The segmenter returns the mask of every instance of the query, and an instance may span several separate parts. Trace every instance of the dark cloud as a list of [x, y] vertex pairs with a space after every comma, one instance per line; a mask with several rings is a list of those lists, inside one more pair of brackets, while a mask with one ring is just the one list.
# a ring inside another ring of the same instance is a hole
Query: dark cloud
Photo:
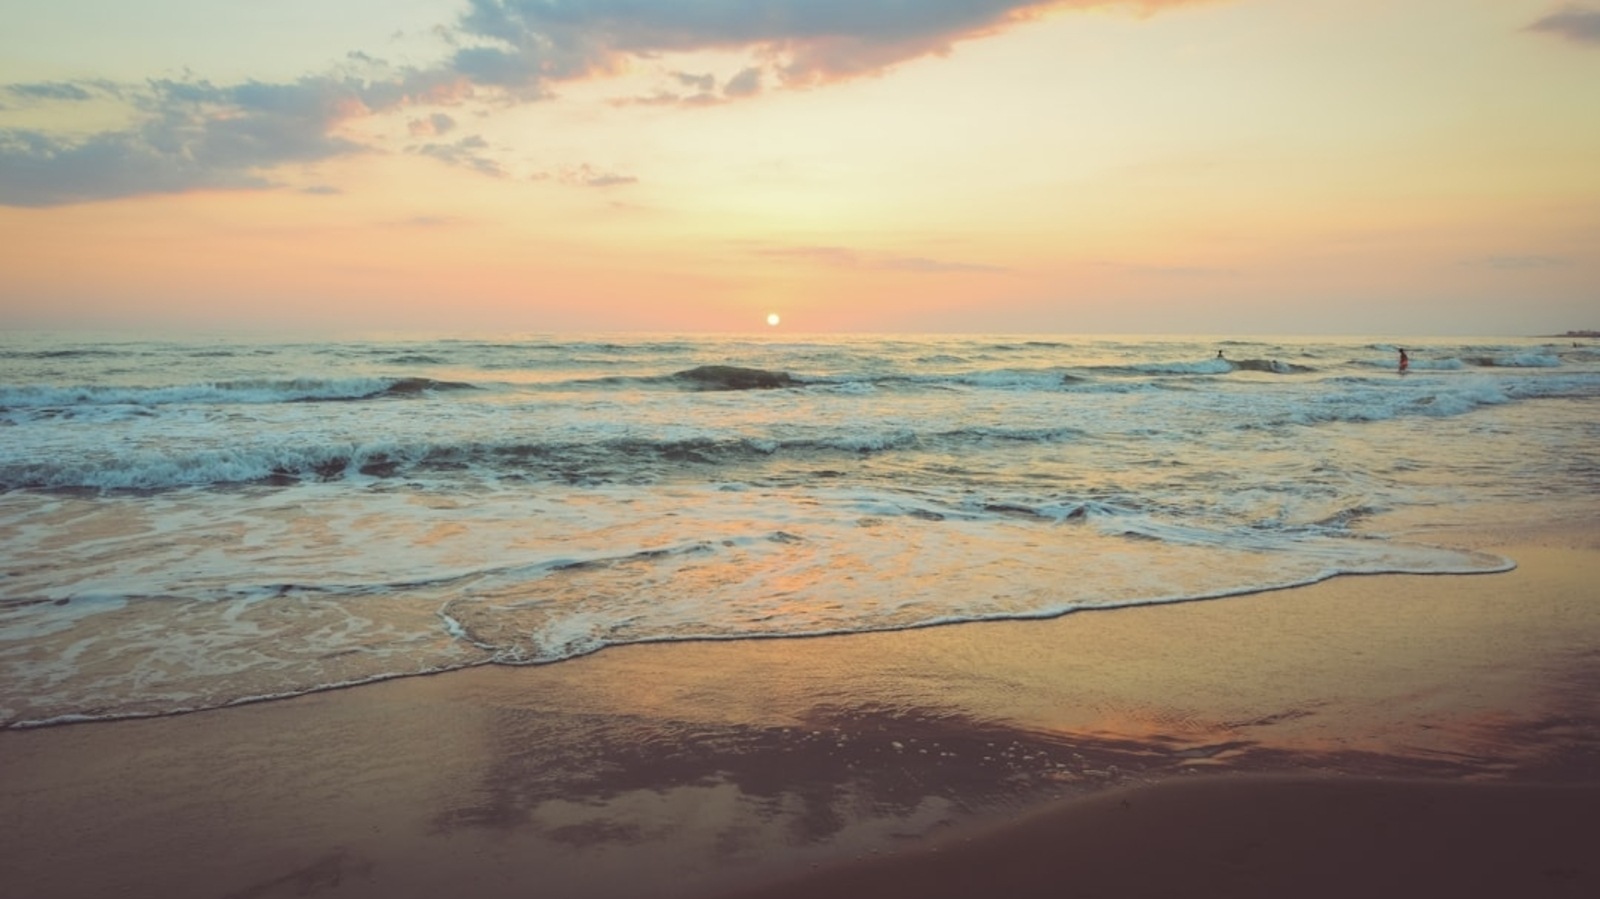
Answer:
[[1600, 44], [1600, 9], [1587, 8], [1578, 6], [1567, 6], [1559, 11], [1543, 18], [1529, 26], [1529, 30], [1551, 33], [1575, 42], [1595, 44]]
[[866, 74], [921, 55], [946, 52], [954, 40], [987, 33], [1060, 3], [1041, 0], [688, 0], [672, 3], [641, 3], [636, 0], [470, 0], [470, 8], [458, 24], [464, 33], [502, 45], [465, 48], [453, 60], [458, 70], [482, 82], [524, 90], [547, 80], [614, 70], [622, 57], [714, 48], [752, 48], [777, 60], [782, 77], [788, 82], [808, 82]]
[[457, 25], [465, 35], [496, 44], [460, 50], [454, 61], [459, 71], [483, 82], [520, 90], [533, 89], [545, 81], [613, 71], [624, 57], [720, 48], [752, 50], [773, 62], [775, 73], [788, 84], [804, 84], [876, 73], [910, 59], [947, 52], [955, 42], [994, 33], [1052, 8], [1131, 7], [1146, 12], [1205, 0], [822, 0], [684, 0], [649, 4], [638, 0], [469, 0], [469, 8]]

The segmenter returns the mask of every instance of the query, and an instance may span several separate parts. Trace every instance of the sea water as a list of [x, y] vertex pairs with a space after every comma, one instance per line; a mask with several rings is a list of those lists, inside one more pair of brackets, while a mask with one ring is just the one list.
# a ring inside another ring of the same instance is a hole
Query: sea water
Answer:
[[6, 334], [0, 364], [0, 726], [172, 713], [473, 665], [554, 663], [615, 645], [651, 641], [773, 638], [895, 629], [1225, 597], [1360, 572], [1498, 572], [1513, 561], [1428, 543], [1427, 525], [1488, 515], [1593, 509], [1600, 490], [1600, 348], [1557, 340], [1416, 341], [1401, 375], [1396, 345], [1373, 340], [1019, 337], [533, 336], [272, 341], [260, 338], [150, 339]]

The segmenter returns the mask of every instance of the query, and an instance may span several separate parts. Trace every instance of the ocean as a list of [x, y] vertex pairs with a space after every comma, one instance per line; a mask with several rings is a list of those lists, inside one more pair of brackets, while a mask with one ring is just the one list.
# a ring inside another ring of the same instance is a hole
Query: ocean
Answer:
[[0, 343], [0, 728], [178, 713], [470, 666], [557, 663], [623, 643], [790, 638], [1225, 598], [1353, 574], [1497, 572], [1515, 561], [1451, 546], [1451, 529], [1594, 512], [1600, 485], [1600, 346], [1566, 339], [1420, 340], [1406, 344], [1410, 371], [1397, 372], [1398, 346], [1384, 340], [941, 336], [793, 336], [778, 331], [756, 336], [371, 337], [358, 339], [146, 338], [9, 332]]

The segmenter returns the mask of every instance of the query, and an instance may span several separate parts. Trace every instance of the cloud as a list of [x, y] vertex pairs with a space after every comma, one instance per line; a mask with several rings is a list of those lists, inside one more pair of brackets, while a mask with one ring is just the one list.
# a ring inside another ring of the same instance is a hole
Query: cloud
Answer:
[[710, 92], [715, 88], [716, 82], [715, 76], [709, 73], [701, 74], [694, 74], [682, 72], [675, 72], [671, 75], [683, 86], [696, 89], [700, 92]]
[[301, 193], [312, 195], [325, 196], [342, 194], [343, 190], [337, 187], [330, 185], [312, 185], [300, 189]]
[[414, 119], [408, 122], [408, 130], [410, 135], [414, 137], [443, 136], [455, 128], [457, 123], [451, 116], [443, 113], [435, 113], [425, 118]]
[[103, 133], [78, 142], [65, 142], [42, 132], [12, 129], [0, 132], [0, 203], [16, 206], [44, 206], [153, 193], [168, 193], [204, 189], [264, 188], [269, 182], [243, 168], [211, 169], [199, 160], [136, 131]]
[[564, 167], [554, 172], [541, 173], [534, 176], [533, 180], [551, 180], [564, 184], [588, 187], [606, 188], [638, 183], [638, 178], [599, 169], [587, 163], [581, 165]]
[[615, 106], [673, 106], [694, 107], [718, 105], [759, 94], [763, 86], [763, 69], [753, 66], [744, 68], [728, 79], [719, 92], [715, 74], [693, 75], [680, 72], [671, 73], [671, 77], [678, 83], [695, 89], [694, 93], [681, 93], [668, 89], [659, 90], [653, 94], [612, 101]]
[[802, 0], [682, 0], [672, 3], [641, 3], [636, 0], [470, 0], [470, 9], [458, 23], [462, 33], [500, 45], [468, 47], [456, 53], [456, 69], [483, 82], [518, 89], [534, 88], [544, 81], [617, 70], [625, 57], [720, 48], [749, 49], [775, 61], [780, 76], [789, 83], [809, 83], [872, 73], [922, 55], [947, 52], [954, 41], [986, 34], [1024, 20], [1051, 6], [1095, 4], [1053, 2], [1049, 0]]
[[38, 100], [74, 101], [83, 101], [91, 99], [94, 95], [80, 85], [66, 82], [50, 82], [46, 83], [13, 84], [5, 86], [8, 92], [19, 97]]
[[1569, 5], [1554, 13], [1541, 19], [1529, 26], [1529, 30], [1549, 33], [1580, 43], [1600, 44], [1600, 9], [1594, 9]]
[[[767, 63], [779, 81], [794, 87], [875, 74], [921, 56], [947, 54], [956, 42], [990, 35], [1055, 9], [1127, 6], [1144, 13], [1208, 0], [848, 0], [680, 0], [671, 3], [630, 0], [469, 0], [469, 8], [457, 24], [464, 37], [481, 42], [458, 50], [451, 62], [455, 70], [481, 83], [523, 93], [541, 94], [547, 82], [619, 71], [629, 58], [714, 49], [749, 51]], [[751, 87], [748, 77], [739, 88]]]
[[430, 157], [457, 166], [463, 167], [491, 177], [503, 178], [507, 173], [499, 162], [481, 152], [490, 148], [488, 142], [479, 135], [472, 135], [450, 143], [432, 143], [408, 147], [407, 152]]
[[[25, 102], [81, 102], [99, 94], [129, 105], [134, 125], [87, 136], [26, 129], [0, 130], [0, 205], [42, 206], [207, 189], [260, 189], [278, 186], [274, 168], [372, 150], [340, 129], [354, 119], [421, 106], [451, 106], [470, 101], [527, 102], [548, 99], [559, 82], [622, 72], [632, 61], [678, 52], [721, 50], [747, 53], [751, 63], [716, 88], [709, 74], [673, 72], [676, 88], [631, 102], [695, 107], [750, 97], [772, 86], [802, 87], [879, 73], [917, 57], [948, 52], [955, 43], [992, 34], [1053, 9], [1122, 6], [1145, 12], [1208, 0], [684, 0], [672, 3], [637, 0], [466, 0], [467, 8], [451, 26], [435, 32], [449, 49], [434, 65], [394, 68], [363, 52], [351, 52], [329, 72], [282, 83], [251, 81], [224, 86], [187, 78], [121, 85], [89, 80], [6, 85], [7, 94]], [[504, 167], [467, 139], [410, 146], [408, 151], [500, 178]], [[413, 138], [441, 137], [456, 127], [452, 116], [435, 113], [407, 122]], [[603, 187], [631, 182], [630, 177], [602, 174], [583, 182]], [[1574, 8], [1549, 19], [1568, 29], [1571, 18], [1593, 15]]]
[[153, 80], [138, 91], [123, 91], [142, 119], [135, 126], [81, 137], [65, 137], [28, 129], [0, 129], [0, 204], [27, 206], [44, 206], [147, 194], [212, 189], [259, 189], [276, 185], [267, 172], [286, 163], [317, 161], [364, 150], [362, 146], [333, 132], [344, 120], [371, 113], [371, 103], [389, 102], [366, 85], [333, 78], [308, 78], [285, 84], [254, 82], [219, 87], [205, 81]]
[[764, 257], [786, 259], [830, 267], [920, 273], [996, 273], [1006, 271], [1001, 267], [933, 259], [880, 254], [865, 254], [848, 248], [835, 246], [801, 246], [756, 249], [756, 254]]
[[760, 92], [762, 88], [762, 72], [759, 68], [751, 67], [743, 70], [728, 81], [723, 90], [724, 94], [731, 98], [735, 98], [751, 96]]

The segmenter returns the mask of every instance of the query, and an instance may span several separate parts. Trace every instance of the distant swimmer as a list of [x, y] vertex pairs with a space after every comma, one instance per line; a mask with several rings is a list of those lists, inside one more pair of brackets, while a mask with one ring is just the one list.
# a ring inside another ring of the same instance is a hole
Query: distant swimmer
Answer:
[[1399, 357], [1398, 371], [1402, 374], [1406, 372], [1409, 366], [1409, 359], [1406, 351], [1402, 348], [1398, 349]]
[[1224, 359], [1224, 354], [1223, 350], [1218, 349], [1217, 356], [1216, 358], [1220, 359]]

